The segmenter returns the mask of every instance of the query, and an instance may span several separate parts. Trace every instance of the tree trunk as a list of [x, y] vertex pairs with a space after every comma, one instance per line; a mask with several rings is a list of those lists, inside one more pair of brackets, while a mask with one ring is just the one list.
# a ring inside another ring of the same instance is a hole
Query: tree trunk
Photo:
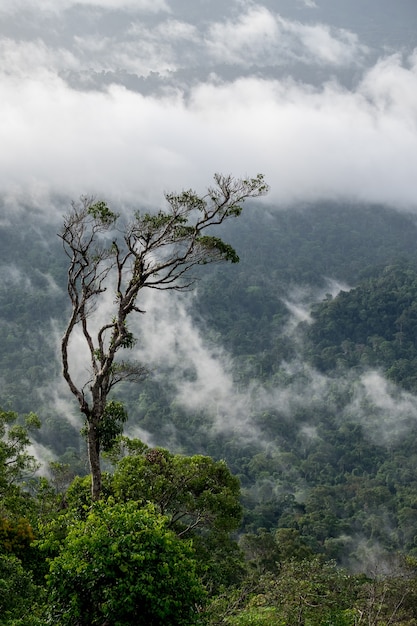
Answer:
[[93, 414], [88, 421], [88, 430], [87, 434], [88, 446], [88, 452], [91, 476], [91, 490], [92, 500], [95, 501], [99, 500], [101, 495], [102, 482], [101, 477], [100, 452], [99, 421]]

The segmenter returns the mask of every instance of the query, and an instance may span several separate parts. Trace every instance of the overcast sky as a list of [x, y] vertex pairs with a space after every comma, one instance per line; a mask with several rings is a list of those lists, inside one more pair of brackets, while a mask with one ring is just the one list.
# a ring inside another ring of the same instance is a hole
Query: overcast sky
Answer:
[[29, 199], [40, 206], [52, 192], [73, 198], [90, 193], [118, 202], [157, 203], [164, 191], [193, 187], [202, 192], [215, 171], [245, 176], [263, 172], [271, 186], [269, 201], [279, 207], [292, 202], [336, 197], [389, 203], [400, 207], [417, 208], [417, 10], [416, 0], [291, 0], [256, 2], [243, 0], [73, 0], [2, 0], [0, 4], [0, 192], [10, 205]]

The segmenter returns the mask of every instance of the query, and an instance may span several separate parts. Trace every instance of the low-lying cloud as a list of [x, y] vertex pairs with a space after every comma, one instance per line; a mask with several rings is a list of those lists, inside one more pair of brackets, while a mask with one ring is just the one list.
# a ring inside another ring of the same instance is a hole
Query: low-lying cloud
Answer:
[[[367, 49], [354, 32], [321, 23], [302, 23], [276, 13], [259, 3], [233, 4], [221, 20], [218, 13], [200, 23], [188, 21], [167, 2], [137, 3], [130, 19], [120, 13], [120, 27], [111, 28], [104, 11], [113, 7], [126, 11], [132, 3], [109, 0], [85, 2], [85, 7], [96, 8], [102, 29], [98, 31], [94, 20], [85, 16], [85, 32], [67, 24], [65, 16], [51, 20], [55, 27], [41, 29], [51, 3], [41, 3], [31, 34], [4, 34], [0, 39], [0, 144], [0, 192], [13, 212], [18, 202], [32, 201], [49, 212], [48, 197], [54, 194], [74, 198], [90, 193], [120, 203], [160, 204], [163, 192], [193, 187], [202, 193], [216, 171], [242, 176], [263, 172], [271, 186], [270, 203], [276, 205], [335, 198], [384, 203], [407, 209], [416, 209], [417, 185], [413, 164], [417, 161], [417, 52], [403, 59], [401, 52], [383, 58], [366, 68]], [[153, 70], [161, 81], [158, 94], [140, 93], [117, 84], [119, 74], [147, 78]], [[327, 67], [326, 79], [315, 85], [290, 78], [292, 61]], [[355, 67], [357, 78], [350, 89], [337, 80], [337, 67]], [[288, 65], [288, 77], [272, 76], [267, 67]], [[24, 0], [19, 4], [2, 3], [2, 12], [35, 6]], [[227, 80], [216, 69], [216, 63], [233, 67], [234, 77]], [[163, 75], [178, 70], [181, 75], [164, 86]], [[148, 23], [139, 16], [152, 8], [158, 13]], [[187, 79], [187, 73], [204, 65], [199, 79]], [[100, 83], [100, 74], [114, 75], [114, 84]], [[63, 5], [80, 10], [80, 4], [69, 0]], [[100, 87], [91, 88], [90, 77], [95, 76]]]
[[161, 201], [163, 191], [194, 187], [203, 192], [214, 171], [243, 175], [263, 172], [271, 186], [270, 203], [286, 203], [324, 198], [352, 199], [365, 202], [376, 202], [409, 208], [416, 208], [417, 188], [414, 165], [417, 160], [417, 54], [405, 63], [396, 55], [380, 62], [368, 72], [354, 93], [330, 82], [319, 89], [286, 81], [272, 81], [251, 77], [228, 83], [214, 81], [194, 87], [188, 99], [181, 93], [160, 98], [142, 95], [113, 84], [104, 92], [83, 92], [72, 89], [57, 75], [46, 70], [33, 76], [9, 75], [4, 67], [1, 77], [2, 117], [0, 136], [2, 145], [0, 191], [11, 196], [25, 192], [37, 197], [40, 189], [77, 198], [84, 193], [137, 203]]
[[347, 419], [361, 424], [368, 439], [378, 445], [390, 446], [398, 444], [410, 431], [417, 420], [417, 396], [400, 389], [386, 379], [380, 371], [371, 370], [362, 375], [360, 379], [353, 384], [353, 398], [350, 404], [345, 407], [344, 413]]
[[[292, 360], [278, 364], [284, 383], [265, 383], [257, 379], [256, 373], [242, 385], [236, 378], [237, 364], [231, 355], [220, 345], [208, 340], [205, 331], [196, 326], [191, 313], [194, 294], [180, 294], [150, 290], [143, 292], [139, 305], [146, 313], [132, 317], [128, 326], [138, 340], [134, 348], [118, 356], [144, 364], [148, 368], [151, 379], [170, 388], [171, 401], [191, 415], [204, 416], [201, 428], [211, 437], [220, 434], [227, 436], [238, 436], [241, 443], [247, 443], [271, 453], [280, 453], [280, 438], [274, 435], [271, 441], [270, 426], [275, 433], [277, 420], [292, 425], [296, 416], [305, 416], [298, 422], [299, 440], [306, 446], [319, 438], [316, 420], [323, 410], [333, 412], [336, 419], [361, 425], [365, 437], [374, 444], [386, 447], [400, 443], [412, 429], [417, 418], [417, 397], [387, 381], [380, 371], [369, 370], [361, 374], [347, 371], [336, 375], [324, 375], [305, 363], [301, 357], [295, 355]], [[77, 404], [60, 375], [38, 391], [46, 410], [67, 420], [75, 430], [79, 430], [82, 422]], [[76, 382], [81, 388], [89, 379], [88, 351], [80, 332], [74, 334], [70, 348], [70, 368]], [[139, 416], [131, 405], [131, 418], [126, 430], [130, 436], [138, 436], [151, 445], [176, 445], [176, 430], [173, 424], [165, 423], [163, 433], [149, 433], [138, 425]], [[281, 332], [289, 334], [297, 347], [298, 321], [309, 321], [307, 299], [313, 295], [300, 288], [288, 294], [288, 307], [294, 319]], [[96, 329], [113, 317], [113, 297], [110, 289], [101, 301], [90, 321]], [[57, 360], [62, 327], [53, 322], [48, 335], [48, 341], [55, 336]], [[334, 282], [328, 284], [336, 292], [347, 287]]]

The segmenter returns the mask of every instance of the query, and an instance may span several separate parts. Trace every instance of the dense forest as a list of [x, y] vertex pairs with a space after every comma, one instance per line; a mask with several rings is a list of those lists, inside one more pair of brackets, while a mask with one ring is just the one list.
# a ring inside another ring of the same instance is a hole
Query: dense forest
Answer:
[[[417, 388], [417, 273], [416, 222], [414, 217], [385, 207], [327, 203], [288, 209], [249, 205], [239, 219], [223, 227], [221, 234], [239, 253], [239, 264], [202, 268], [195, 292], [163, 301], [161, 309], [148, 307], [136, 329], [140, 355], [150, 355], [143, 346], [166, 342], [160, 357], [152, 356], [149, 376], [138, 384], [122, 383], [114, 398], [124, 403], [129, 417], [124, 434], [106, 454], [102, 501], [90, 506], [89, 479], [82, 420], [61, 379], [58, 344], [69, 312], [66, 285], [67, 261], [56, 233], [60, 227], [25, 217], [25, 228], [18, 218], [0, 225], [1, 280], [0, 285], [0, 623], [8, 626], [164, 624], [352, 626], [358, 624], [417, 625]], [[151, 336], [147, 321], [156, 311], [160, 317]], [[162, 321], [171, 330], [162, 336]]]

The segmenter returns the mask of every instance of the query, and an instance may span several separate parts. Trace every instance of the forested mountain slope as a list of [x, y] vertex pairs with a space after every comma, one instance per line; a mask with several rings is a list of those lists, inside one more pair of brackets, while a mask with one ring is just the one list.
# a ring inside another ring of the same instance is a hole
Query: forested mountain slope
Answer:
[[310, 346], [312, 363], [322, 371], [333, 371], [338, 368], [355, 367], [361, 366], [365, 369], [370, 366], [381, 367], [388, 378], [408, 390], [415, 391], [417, 382], [416, 376], [417, 354], [417, 278], [415, 266], [390, 265], [375, 277], [361, 282], [358, 287], [349, 292], [342, 292], [336, 298], [317, 305], [313, 311], [313, 323], [307, 331]]
[[[204, 385], [193, 362], [180, 368], [175, 358], [152, 369], [152, 374], [144, 383], [122, 387], [121, 393], [129, 412], [128, 433], [143, 433], [153, 444], [190, 454], [201, 453], [224, 459], [241, 481], [245, 511], [242, 530], [289, 528], [297, 531], [312, 551], [353, 564], [364, 559], [363, 545], [391, 552], [401, 550], [414, 554], [417, 521], [415, 467], [417, 459], [415, 377], [417, 362], [415, 332], [417, 285], [416, 227], [414, 218], [380, 206], [348, 206], [330, 203], [285, 210], [250, 207], [238, 221], [223, 231], [222, 237], [236, 248], [241, 260], [237, 266], [222, 266], [202, 273], [195, 297], [187, 301], [187, 318], [200, 338], [200, 349], [227, 373], [229, 388], [222, 391], [215, 412], [204, 399]], [[83, 425], [59, 381], [58, 347], [67, 305], [65, 290], [66, 260], [55, 234], [60, 225], [31, 227], [18, 222], [0, 227], [2, 280], [0, 286], [0, 368], [1, 390], [0, 405], [23, 413], [35, 410], [43, 421], [37, 440], [80, 474], [86, 471], [84, 445], [77, 431]], [[185, 387], [202, 400], [191, 405], [184, 401]], [[210, 387], [214, 369], [207, 374], [206, 386]], [[74, 414], [68, 422], [68, 410]]]

